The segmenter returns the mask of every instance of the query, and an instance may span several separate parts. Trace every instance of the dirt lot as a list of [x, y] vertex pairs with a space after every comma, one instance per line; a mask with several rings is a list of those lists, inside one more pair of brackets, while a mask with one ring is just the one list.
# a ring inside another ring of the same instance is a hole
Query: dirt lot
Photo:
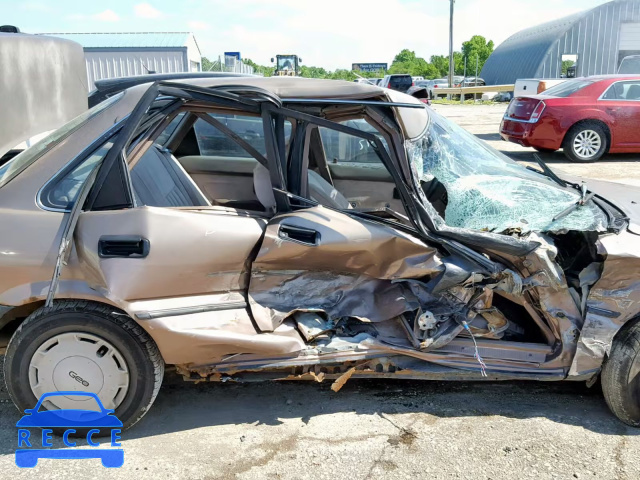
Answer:
[[[429, 478], [492, 479], [532, 478], [549, 479], [640, 479], [640, 463], [636, 460], [640, 447], [640, 432], [618, 422], [608, 411], [598, 387], [590, 389], [579, 383], [459, 383], [350, 380], [340, 392], [332, 393], [328, 383], [246, 384], [185, 384], [169, 373], [154, 407], [138, 425], [124, 433], [125, 466], [118, 470], [105, 470], [98, 460], [42, 460], [34, 470], [20, 470], [13, 464], [17, 438], [15, 424], [20, 416], [10, 401], [0, 377], [0, 470], [8, 478], [68, 478], [319, 479], [406, 479]], [[437, 106], [440, 111], [518, 161], [531, 161], [532, 150], [499, 141], [497, 130], [504, 106]], [[553, 168], [580, 175], [640, 185], [640, 162], [630, 156], [610, 156], [595, 165], [572, 165], [560, 153], [544, 156]]]

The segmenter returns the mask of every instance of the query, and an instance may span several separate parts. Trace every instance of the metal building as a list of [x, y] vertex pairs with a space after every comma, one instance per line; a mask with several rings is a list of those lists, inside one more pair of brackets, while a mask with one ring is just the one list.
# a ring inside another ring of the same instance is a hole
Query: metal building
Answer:
[[82, 45], [84, 50], [89, 88], [93, 89], [95, 80], [152, 73], [196, 72], [201, 70], [201, 53], [193, 34], [188, 32], [142, 32], [140, 33], [47, 33], [42, 35], [59, 37], [74, 41]]
[[619, 63], [626, 55], [640, 54], [640, 0], [616, 0], [586, 11], [523, 30], [511, 36], [496, 48], [483, 67], [481, 76], [489, 84], [512, 84], [519, 78], [560, 78], [562, 71], [562, 63], [564, 59], [575, 61], [575, 76], [583, 76], [616, 73]]

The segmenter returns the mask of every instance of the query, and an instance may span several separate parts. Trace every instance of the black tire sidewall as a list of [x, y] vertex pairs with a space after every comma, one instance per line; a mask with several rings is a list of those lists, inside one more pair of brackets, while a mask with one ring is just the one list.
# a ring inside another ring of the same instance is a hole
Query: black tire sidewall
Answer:
[[139, 411], [148, 406], [153, 398], [155, 375], [153, 365], [139, 343], [133, 336], [110, 320], [95, 312], [59, 311], [44, 316], [36, 321], [27, 323], [15, 333], [8, 346], [5, 358], [5, 380], [10, 396], [21, 411], [34, 407], [38, 400], [32, 392], [29, 381], [29, 364], [34, 353], [45, 341], [59, 334], [74, 332], [91, 334], [106, 340], [116, 348], [125, 360], [129, 373], [129, 388], [123, 402], [115, 409], [115, 416], [122, 421], [124, 429], [136, 422], [143, 412]]
[[640, 324], [637, 320], [634, 324], [623, 330], [614, 342], [609, 355], [603, 368], [601, 377], [604, 396], [609, 407], [619, 419], [631, 426], [640, 427], [640, 368], [640, 351], [638, 347], [640, 343]]
[[[565, 154], [571, 161], [581, 163], [590, 163], [599, 160], [605, 153], [608, 147], [607, 140], [607, 136], [604, 130], [600, 125], [593, 123], [583, 123], [572, 128], [569, 132], [566, 138], [563, 146], [563, 150]], [[586, 130], [593, 130], [601, 137], [601, 146], [596, 155], [587, 159], [577, 156], [573, 149], [573, 146], [575, 138], [579, 133]]]

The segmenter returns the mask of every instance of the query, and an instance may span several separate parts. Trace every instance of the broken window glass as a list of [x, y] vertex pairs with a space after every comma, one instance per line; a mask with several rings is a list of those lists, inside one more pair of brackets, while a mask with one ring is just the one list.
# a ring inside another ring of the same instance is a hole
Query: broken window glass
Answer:
[[432, 122], [425, 134], [413, 141], [407, 141], [407, 150], [414, 174], [424, 190], [433, 190], [435, 184], [446, 190], [446, 194], [436, 196], [441, 205], [439, 209], [430, 195], [425, 195], [435, 208], [448, 226], [475, 230], [499, 232], [514, 229], [524, 232], [535, 231], [607, 231], [607, 217], [591, 200], [555, 222], [553, 218], [580, 200], [582, 195], [576, 190], [560, 187], [550, 179], [527, 169], [487, 146], [466, 131], [431, 111]]

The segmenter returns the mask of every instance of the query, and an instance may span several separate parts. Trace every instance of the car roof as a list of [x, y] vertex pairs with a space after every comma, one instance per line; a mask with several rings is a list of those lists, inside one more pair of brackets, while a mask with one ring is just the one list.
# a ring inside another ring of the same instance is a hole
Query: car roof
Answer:
[[248, 77], [253, 76], [248, 74], [220, 72], [180, 72], [176, 73], [171, 73], [151, 74], [103, 79], [95, 81], [96, 90], [103, 91], [116, 89], [121, 90], [137, 85], [150, 82], [176, 79], [203, 78], [238, 77]]
[[629, 80], [640, 80], [640, 74], [609, 74], [607, 75], [596, 75], [584, 77], [579, 77], [571, 79], [566, 80], [582, 80], [601, 81], [610, 80], [614, 81]]
[[383, 96], [386, 91], [380, 87], [364, 82], [360, 83], [337, 80], [279, 76], [275, 77], [257, 77], [253, 76], [240, 79], [232, 77], [200, 78], [191, 78], [169, 81], [202, 87], [212, 87], [228, 85], [238, 85], [259, 87], [271, 92], [279, 97], [288, 99], [292, 98], [311, 99], [317, 98], [340, 99], [368, 99]]

